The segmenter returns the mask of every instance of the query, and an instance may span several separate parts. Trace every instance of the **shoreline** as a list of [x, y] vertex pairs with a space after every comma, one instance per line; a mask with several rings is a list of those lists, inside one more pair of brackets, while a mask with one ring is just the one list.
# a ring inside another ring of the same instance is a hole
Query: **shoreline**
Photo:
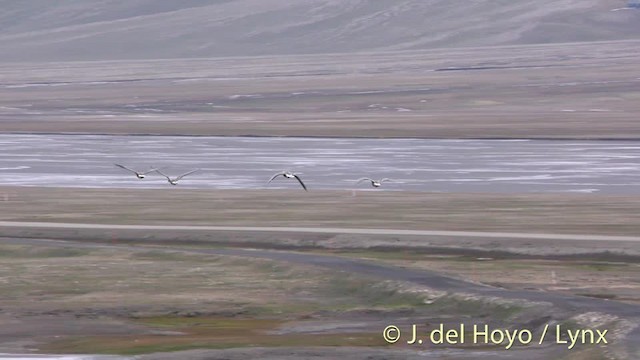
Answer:
[[640, 137], [583, 137], [579, 136], [573, 137], [548, 137], [544, 136], [538, 137], [431, 137], [387, 136], [349, 136], [297, 135], [276, 135], [242, 134], [236, 135], [214, 134], [208, 134], [200, 135], [196, 134], [174, 133], [120, 133], [98, 132], [52, 132], [14, 131], [4, 132], [0, 131], [0, 136], [9, 135], [38, 135], [42, 136], [46, 135], [63, 136], [122, 136], [157, 137], [228, 138], [272, 138], [276, 139], [283, 138], [314, 139], [346, 139], [363, 140], [374, 139], [397, 140], [457, 140], [480, 141], [609, 141], [613, 142], [622, 141], [640, 141]]

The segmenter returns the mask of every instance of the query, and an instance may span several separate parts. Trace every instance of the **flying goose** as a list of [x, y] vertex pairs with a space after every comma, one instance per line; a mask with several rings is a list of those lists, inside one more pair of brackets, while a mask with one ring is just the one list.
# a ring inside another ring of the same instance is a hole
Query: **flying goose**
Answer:
[[288, 179], [292, 179], [294, 178], [298, 181], [305, 191], [308, 191], [307, 188], [303, 182], [298, 175], [293, 173], [289, 171], [283, 171], [272, 176], [268, 182], [267, 185], [277, 177], [282, 176]]
[[114, 164], [114, 165], [123, 169], [131, 172], [135, 174], [138, 179], [144, 179], [147, 174], [157, 171], [159, 169], [153, 168], [144, 172], [139, 172], [129, 168], [123, 165], [119, 164]]
[[358, 180], [357, 179], [357, 184], [358, 184], [364, 181], [369, 181], [374, 188], [377, 188], [383, 185], [381, 184], [386, 181], [393, 181], [393, 180], [386, 178], [380, 180], [376, 180], [368, 178], [362, 178]]
[[165, 177], [170, 184], [173, 185], [177, 185], [177, 182], [182, 179], [182, 178], [195, 172], [199, 170], [200, 169], [197, 169], [190, 171], [181, 175], [180, 175], [173, 179], [168, 176], [160, 171], [161, 170], [156, 170], [156, 172]]

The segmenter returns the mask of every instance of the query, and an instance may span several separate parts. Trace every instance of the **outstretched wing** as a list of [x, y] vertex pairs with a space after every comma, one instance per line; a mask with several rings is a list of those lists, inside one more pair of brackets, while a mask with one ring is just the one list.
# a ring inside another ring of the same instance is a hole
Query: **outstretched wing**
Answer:
[[119, 164], [113, 164], [116, 166], [126, 170], [132, 172], [136, 174], [138, 174], [138, 172], [123, 165]]
[[382, 183], [386, 181], [392, 182], [396, 181], [395, 180], [387, 178], [383, 178], [385, 179], [380, 180], [380, 183]]
[[294, 176], [298, 181], [301, 185], [305, 191], [308, 191], [307, 187], [305, 185], [298, 175], [294, 174]]
[[167, 180], [171, 180], [170, 177], [163, 173], [158, 169], [157, 169], [154, 171], [161, 175], [165, 177]]
[[279, 172], [281, 173], [274, 174], [267, 183], [267, 185], [272, 181], [279, 176], [285, 175], [284, 174], [284, 172]]
[[368, 181], [373, 183], [374, 180], [369, 178], [362, 178], [357, 180], [357, 184], [358, 184], [364, 181]]
[[177, 181], [183, 178], [184, 177], [196, 172], [200, 170], [199, 169], [195, 169], [195, 170], [190, 171], [181, 175], [177, 177], [175, 181]]
[[146, 175], [150, 173], [159, 171], [159, 168], [152, 167], [152, 168], [144, 172], [139, 173], [142, 175]]

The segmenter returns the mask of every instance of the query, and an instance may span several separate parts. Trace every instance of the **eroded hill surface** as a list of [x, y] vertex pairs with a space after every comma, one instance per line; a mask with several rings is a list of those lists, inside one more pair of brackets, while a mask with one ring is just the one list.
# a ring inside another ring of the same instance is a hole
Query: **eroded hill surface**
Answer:
[[593, 41], [640, 38], [640, 10], [623, 9], [627, 1], [615, 0], [384, 0], [204, 0], [166, 1], [142, 0], [119, 1], [113, 0], [32, 0], [28, 1], [0, 0], [0, 61], [103, 60], [266, 55], [424, 49], [434, 48]]

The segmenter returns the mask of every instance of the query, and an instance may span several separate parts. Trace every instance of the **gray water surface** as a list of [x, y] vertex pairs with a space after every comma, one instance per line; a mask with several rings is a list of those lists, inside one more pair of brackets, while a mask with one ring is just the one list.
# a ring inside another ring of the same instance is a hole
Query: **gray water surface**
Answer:
[[[184, 178], [178, 186], [186, 188], [241, 189], [264, 188], [271, 175], [282, 170], [298, 172], [310, 189], [336, 189], [371, 188], [366, 184], [355, 185], [355, 180], [362, 177], [391, 178], [396, 182], [385, 183], [384, 189], [438, 192], [559, 192], [624, 194], [640, 194], [640, 142], [628, 141], [462, 140], [386, 139], [282, 138], [75, 135], [8, 135], [0, 135], [0, 185], [138, 188], [171, 187], [163, 177], [153, 173], [142, 181], [112, 164], [119, 163], [143, 170], [155, 165], [170, 175], [177, 175], [199, 167], [201, 171]], [[300, 188], [294, 181], [279, 178], [270, 183], [269, 188]]]
[[120, 360], [133, 359], [131, 358], [127, 358], [114, 356], [98, 355], [57, 355], [35, 354], [14, 354], [0, 353], [0, 359], [3, 360]]

